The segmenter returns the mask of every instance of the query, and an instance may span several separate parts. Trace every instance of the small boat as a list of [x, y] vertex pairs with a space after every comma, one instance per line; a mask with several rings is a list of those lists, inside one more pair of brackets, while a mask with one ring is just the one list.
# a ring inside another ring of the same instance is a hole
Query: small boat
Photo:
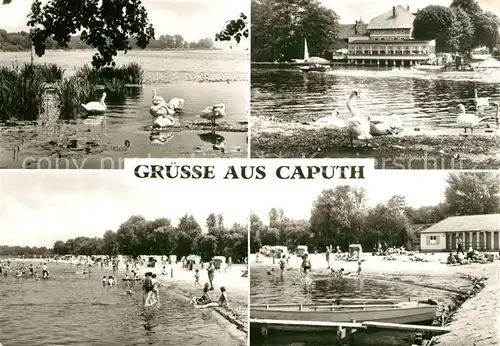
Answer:
[[441, 70], [445, 68], [445, 66], [441, 65], [419, 64], [421, 65], [415, 65], [413, 68], [417, 70], [426, 71], [437, 71]]
[[329, 65], [321, 64], [309, 64], [311, 65], [301, 66], [300, 69], [304, 72], [325, 72], [331, 70], [331, 68]]
[[[437, 302], [432, 300], [422, 301], [413, 301], [399, 302], [387, 300], [361, 300], [337, 300], [330, 304], [284, 304], [252, 305], [250, 308], [250, 318], [260, 320], [295, 321], [324, 322], [366, 322], [364, 321], [406, 324], [426, 322], [434, 320], [438, 307]], [[274, 325], [268, 325], [268, 329], [283, 330], [297, 330], [302, 331], [321, 330], [325, 328], [320, 326], [307, 326], [289, 325], [278, 323]]]
[[139, 278], [122, 278], [123, 281], [140, 281], [143, 279]]

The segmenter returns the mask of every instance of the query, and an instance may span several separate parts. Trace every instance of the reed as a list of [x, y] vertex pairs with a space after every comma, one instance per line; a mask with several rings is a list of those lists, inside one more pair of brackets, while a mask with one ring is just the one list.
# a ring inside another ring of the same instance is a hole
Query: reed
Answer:
[[114, 78], [110, 81], [105, 83], [105, 89], [107, 90], [108, 94], [108, 99], [112, 102], [122, 102], [126, 99], [127, 93], [127, 89], [124, 82], [123, 81], [116, 78]]
[[80, 104], [86, 103], [92, 100], [96, 92], [96, 85], [87, 80], [76, 75], [64, 79], [56, 84], [56, 98], [58, 107], [60, 111], [60, 119], [67, 120], [76, 119], [82, 109]]
[[36, 71], [41, 74], [41, 77], [46, 81], [44, 82], [52, 84], [63, 79], [64, 72], [65, 72], [63, 68], [59, 67], [57, 64], [53, 63], [53, 64], [34, 65]]
[[79, 69], [77, 71], [76, 75], [82, 78], [88, 79], [91, 83], [99, 85], [105, 85], [115, 80], [121, 81], [124, 84], [131, 84], [142, 85], [144, 78], [144, 69], [137, 63], [132, 63], [118, 67], [105, 67], [98, 69], [86, 65]]

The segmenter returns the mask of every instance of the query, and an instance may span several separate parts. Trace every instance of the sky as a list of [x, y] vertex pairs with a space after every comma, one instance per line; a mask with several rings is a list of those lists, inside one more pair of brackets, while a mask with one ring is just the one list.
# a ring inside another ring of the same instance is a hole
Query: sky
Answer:
[[248, 225], [249, 209], [247, 195], [230, 184], [223, 185], [215, 183], [191, 190], [176, 188], [174, 184], [167, 186], [149, 184], [145, 186], [133, 186], [126, 184], [121, 171], [56, 170], [48, 171], [35, 170], [17, 171], [0, 170], [0, 245], [41, 246], [51, 247], [58, 240], [65, 240], [79, 236], [102, 236], [107, 229], [115, 230], [132, 215], [140, 215], [149, 220], [162, 217], [169, 218], [175, 226], [179, 218], [187, 213], [193, 215], [204, 228], [209, 213], [223, 213], [226, 226], [230, 226], [235, 222]]
[[[349, 0], [345, 1], [333, 0], [320, 0], [325, 6], [334, 10], [340, 17], [340, 23], [345, 24], [353, 23], [361, 18], [366, 24], [373, 18], [389, 10], [394, 6], [400, 5], [404, 7], [409, 5], [412, 13], [429, 5], [440, 5], [448, 7], [452, 1], [450, 0], [408, 0], [406, 2], [399, 0]], [[483, 10], [490, 11], [500, 16], [500, 0], [479, 0], [479, 4]]]
[[[197, 41], [202, 38], [211, 37], [224, 28], [226, 21], [237, 18], [241, 12], [248, 14], [250, 6], [248, 0], [143, 0], [142, 2], [148, 13], [149, 20], [153, 24], [157, 38], [163, 34], [179, 34], [183, 36], [185, 40], [192, 41]], [[31, 1], [25, 0], [13, 0], [11, 4], [4, 6], [0, 5], [0, 28], [13, 32], [27, 30], [26, 23], [26, 17], [30, 11]]]
[[[365, 186], [369, 206], [389, 200], [394, 195], [404, 195], [409, 206], [416, 207], [434, 205], [444, 200], [445, 181], [448, 175], [446, 171], [415, 171], [375, 170], [367, 180]], [[266, 198], [260, 199], [258, 203], [251, 203], [252, 212], [256, 214], [267, 224], [269, 220], [268, 213], [271, 208], [282, 208], [286, 216], [292, 219], [309, 219], [312, 206], [314, 201], [320, 194], [322, 190], [335, 187], [335, 185], [327, 183], [312, 185], [311, 184], [295, 185], [292, 191], [288, 185], [277, 186], [267, 192]]]

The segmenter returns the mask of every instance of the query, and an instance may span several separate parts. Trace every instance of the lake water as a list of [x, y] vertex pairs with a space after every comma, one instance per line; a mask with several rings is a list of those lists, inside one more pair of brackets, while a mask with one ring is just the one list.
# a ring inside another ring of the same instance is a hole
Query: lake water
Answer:
[[[225, 148], [224, 152], [214, 147], [214, 139], [203, 135], [207, 131], [179, 131], [167, 133], [168, 141], [161, 143], [149, 141], [150, 132], [143, 130], [155, 120], [149, 113], [152, 95], [152, 87], [156, 89], [158, 95], [167, 99], [178, 97], [185, 99], [185, 107], [183, 112], [178, 114], [178, 120], [181, 125], [199, 119], [198, 115], [205, 107], [224, 102], [226, 106], [226, 122], [235, 123], [247, 121], [249, 109], [249, 62], [247, 52], [210, 50], [198, 51], [134, 51], [116, 56], [117, 65], [138, 62], [145, 70], [145, 79], [142, 88], [133, 90], [124, 103], [118, 104], [109, 102], [104, 124], [101, 117], [90, 118], [79, 127], [74, 127], [77, 135], [87, 140], [95, 137], [102, 143], [108, 146], [100, 156], [115, 159], [129, 157], [247, 157], [246, 133], [224, 132], [217, 132], [217, 141], [225, 140]], [[85, 51], [55, 52], [50, 50], [44, 57], [35, 59], [35, 63], [56, 63], [65, 69], [68, 75], [74, 74], [76, 68], [90, 62], [93, 51]], [[1, 146], [9, 149], [0, 154], [0, 164], [6, 168], [18, 168], [26, 157], [49, 157], [50, 152], [25, 143], [26, 151], [21, 148], [20, 157], [14, 162], [10, 157], [10, 147], [18, 145], [12, 138]], [[0, 52], [0, 66], [10, 66], [14, 63], [30, 62], [30, 52]], [[90, 157], [85, 168], [101, 168], [94, 158]], [[124, 142], [129, 140], [130, 146], [124, 149]]]
[[[466, 72], [439, 73], [410, 70], [390, 70], [382, 68], [350, 68], [342, 67], [326, 73], [304, 73], [297, 69], [255, 68], [251, 72], [251, 108], [252, 116], [273, 116], [281, 120], [307, 122], [329, 115], [334, 108], [338, 109], [341, 117], [347, 117], [349, 113], [345, 104], [350, 92], [355, 89], [360, 91], [360, 98], [352, 102], [359, 114], [376, 116], [396, 114], [400, 116], [404, 125], [404, 133], [412, 133], [417, 126], [419, 133], [447, 129], [455, 125], [459, 112], [457, 105], [463, 103], [468, 113], [475, 112], [474, 89], [478, 89], [479, 97], [490, 97], [490, 101], [500, 101], [500, 70], [492, 70], [484, 73]], [[483, 115], [493, 116], [497, 110], [491, 104], [489, 109], [480, 112]]]
[[111, 274], [97, 268], [91, 275], [75, 275], [80, 268], [62, 264], [58, 265], [52, 264], [49, 268], [51, 279], [37, 281], [33, 278], [24, 278], [16, 279], [11, 273], [7, 278], [0, 274], [0, 343], [10, 346], [41, 345], [202, 345], [239, 345], [239, 342], [233, 339], [205, 312], [194, 309], [186, 302], [171, 296], [167, 289], [163, 288], [160, 307], [145, 309], [142, 305], [141, 283], [134, 284], [138, 291], [133, 295], [125, 295], [126, 285], [119, 277], [117, 287], [102, 286], [101, 281], [102, 276]]
[[[332, 277], [326, 270], [316, 270], [310, 274], [311, 281], [307, 283], [302, 279], [298, 270], [286, 271], [283, 279], [278, 272], [268, 275], [269, 266], [252, 267], [250, 275], [250, 304], [283, 303], [328, 303], [327, 299], [338, 298], [395, 299], [432, 299], [448, 304], [456, 294], [445, 290], [422, 286], [443, 287], [459, 290], [469, 284], [468, 280], [447, 279], [436, 277], [395, 276], [375, 276], [367, 274], [356, 277], [340, 279]], [[258, 331], [253, 331], [251, 335], [251, 345], [282, 346], [335, 345], [334, 332], [328, 333], [283, 333], [277, 332], [266, 338], [261, 338]], [[407, 340], [411, 333], [405, 332], [384, 332], [357, 333], [355, 344], [361, 346], [373, 345], [384, 346], [395, 346], [412, 345]], [[447, 284], [446, 280], [450, 280]]]

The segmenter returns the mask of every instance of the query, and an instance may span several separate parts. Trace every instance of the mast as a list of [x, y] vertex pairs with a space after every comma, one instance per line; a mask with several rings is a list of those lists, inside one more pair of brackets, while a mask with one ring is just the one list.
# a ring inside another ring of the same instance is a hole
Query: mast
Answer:
[[307, 41], [308, 40], [304, 39], [304, 61], [307, 62], [309, 61], [309, 54], [308, 50]]

